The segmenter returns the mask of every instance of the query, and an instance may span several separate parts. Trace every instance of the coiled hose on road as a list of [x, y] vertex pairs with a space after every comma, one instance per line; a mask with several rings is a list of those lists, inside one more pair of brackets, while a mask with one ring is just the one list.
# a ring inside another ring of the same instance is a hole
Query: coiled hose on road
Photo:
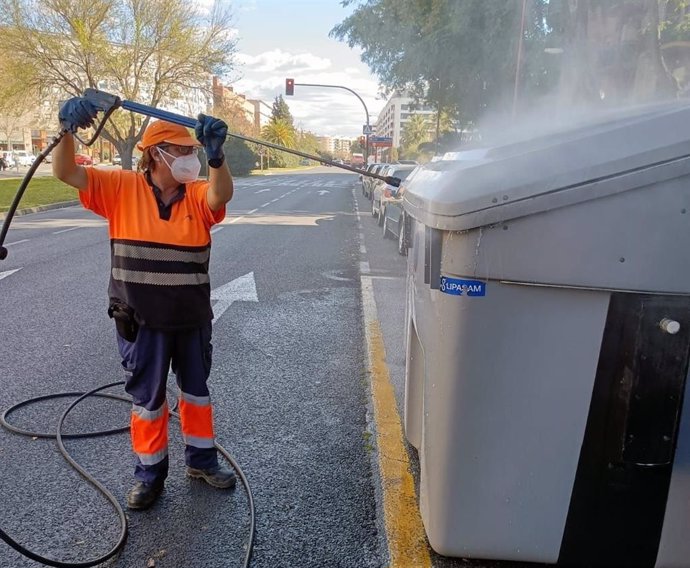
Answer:
[[[63, 442], [64, 439], [97, 437], [129, 431], [129, 426], [114, 429], [75, 434], [63, 434], [62, 430], [64, 422], [69, 413], [82, 401], [88, 397], [95, 396], [131, 403], [131, 399], [122, 395], [100, 392], [110, 388], [123, 385], [124, 380], [100, 386], [86, 393], [76, 392], [68, 392], [45, 395], [21, 401], [3, 412], [0, 416], [0, 424], [9, 431], [28, 437], [56, 439], [59, 450], [68, 463], [75, 469], [91, 484], [106, 497], [115, 510], [120, 526], [120, 533], [116, 544], [106, 553], [98, 558], [81, 562], [65, 562], [41, 556], [16, 541], [0, 528], [0, 538], [18, 552], [31, 559], [46, 565], [61, 568], [87, 568], [104, 562], [118, 553], [125, 543], [128, 531], [128, 524], [124, 510], [113, 494], [102, 484], [87, 472], [68, 452]], [[9, 415], [23, 407], [42, 401], [69, 397], [78, 397], [66, 408], [60, 419], [55, 433], [29, 431], [12, 425], [8, 420]], [[228, 461], [235, 470], [243, 485], [247, 495], [250, 513], [250, 531], [248, 536], [243, 568], [248, 568], [253, 550], [255, 534], [255, 509], [251, 488], [245, 475], [233, 457], [223, 447], [216, 443], [215, 447]], [[172, 408], [170, 414], [179, 420], [179, 414]]]

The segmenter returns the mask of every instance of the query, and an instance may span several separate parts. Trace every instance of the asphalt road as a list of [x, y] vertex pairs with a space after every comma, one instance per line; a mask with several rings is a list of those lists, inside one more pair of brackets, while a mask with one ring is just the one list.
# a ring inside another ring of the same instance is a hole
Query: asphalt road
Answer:
[[[255, 281], [257, 301], [242, 301], [242, 293], [214, 324], [214, 364], [210, 384], [215, 410], [217, 438], [234, 456], [251, 482], [257, 507], [257, 536], [253, 566], [381, 566], [385, 561], [385, 544], [377, 524], [371, 447], [367, 433], [367, 396], [358, 283], [359, 252], [351, 189], [356, 176], [324, 168], [305, 174], [241, 179], [224, 224], [213, 233], [211, 281], [214, 290], [244, 276], [243, 282]], [[87, 389], [122, 378], [112, 324], [106, 315], [109, 244], [104, 221], [74, 206], [16, 218], [8, 237], [9, 258], [0, 265], [0, 273], [18, 270], [0, 280], [2, 408], [40, 394]], [[116, 518], [108, 504], [65, 464], [52, 442], [24, 438], [2, 431], [0, 437], [2, 516], [0, 527], [39, 553], [66, 560], [88, 559], [107, 550], [117, 536]], [[140, 566], [201, 567], [240, 566], [249, 526], [247, 499], [241, 488], [228, 494], [184, 478], [183, 448], [177, 427], [171, 428], [171, 474], [160, 502], [149, 512], [130, 514], [130, 535], [124, 552], [108, 564], [121, 567]], [[67, 441], [74, 456], [123, 502], [133, 469], [127, 433], [103, 438]], [[128, 423], [128, 405], [105, 401], [89, 402], [70, 419], [70, 431], [99, 429]], [[64, 400], [17, 412], [15, 423], [53, 429]], [[3, 544], [0, 548], [0, 567], [37, 566]]]

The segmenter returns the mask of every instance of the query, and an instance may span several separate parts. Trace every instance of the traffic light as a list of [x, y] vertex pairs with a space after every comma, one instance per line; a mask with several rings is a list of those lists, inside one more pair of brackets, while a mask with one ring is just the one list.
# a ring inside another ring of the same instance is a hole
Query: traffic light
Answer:
[[290, 96], [294, 95], [294, 79], [288, 77], [285, 81], [285, 93]]
[[364, 148], [366, 143], [366, 139], [365, 136], [360, 136], [358, 141], [361, 147]]

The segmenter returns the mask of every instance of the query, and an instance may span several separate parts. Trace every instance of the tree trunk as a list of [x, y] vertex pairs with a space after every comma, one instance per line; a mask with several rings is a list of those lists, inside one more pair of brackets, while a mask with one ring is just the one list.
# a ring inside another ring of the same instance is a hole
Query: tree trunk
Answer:
[[637, 63], [633, 87], [633, 100], [643, 102], [663, 98], [672, 98], [678, 91], [678, 86], [675, 80], [667, 70], [662, 60], [659, 38], [659, 6], [656, 0], [646, 0], [646, 9], [641, 24], [641, 51]]
[[566, 105], [598, 102], [609, 106], [650, 101], [674, 96], [678, 89], [674, 79], [667, 71], [662, 60], [659, 42], [659, 0], [619, 0], [607, 2], [595, 2], [591, 0], [568, 0], [568, 9], [564, 15], [565, 39], [560, 86], [560, 102]]

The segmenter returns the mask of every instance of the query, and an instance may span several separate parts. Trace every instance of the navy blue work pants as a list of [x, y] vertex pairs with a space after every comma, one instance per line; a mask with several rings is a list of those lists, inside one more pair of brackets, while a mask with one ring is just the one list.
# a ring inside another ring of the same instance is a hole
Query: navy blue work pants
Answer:
[[117, 334], [118, 345], [126, 378], [125, 389], [133, 398], [131, 427], [132, 443], [135, 454], [135, 479], [149, 483], [164, 479], [168, 472], [168, 407], [166, 395], [166, 384], [170, 366], [176, 375], [177, 383], [180, 390], [180, 408], [182, 432], [185, 443], [185, 461], [188, 466], [200, 469], [215, 468], [218, 464], [212, 429], [212, 411], [207, 384], [212, 362], [211, 327], [210, 321], [207, 326], [192, 330], [169, 332], [140, 327], [134, 342], [127, 341]]

